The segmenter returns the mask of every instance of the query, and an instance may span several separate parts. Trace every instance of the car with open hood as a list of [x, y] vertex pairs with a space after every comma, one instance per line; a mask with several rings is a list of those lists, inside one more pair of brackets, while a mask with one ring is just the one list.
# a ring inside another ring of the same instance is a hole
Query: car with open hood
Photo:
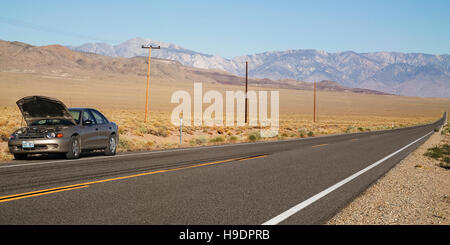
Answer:
[[72, 108], [68, 109], [60, 100], [42, 96], [31, 96], [20, 99], [16, 103], [22, 114], [27, 126], [19, 129], [12, 133], [8, 142], [9, 151], [13, 154], [16, 159], [25, 159], [31, 154], [42, 154], [63, 153], [67, 159], [73, 159], [79, 158], [81, 151], [103, 150], [105, 155], [115, 155], [118, 142], [118, 127], [114, 122], [110, 122], [104, 115], [97, 110], [90, 108]]

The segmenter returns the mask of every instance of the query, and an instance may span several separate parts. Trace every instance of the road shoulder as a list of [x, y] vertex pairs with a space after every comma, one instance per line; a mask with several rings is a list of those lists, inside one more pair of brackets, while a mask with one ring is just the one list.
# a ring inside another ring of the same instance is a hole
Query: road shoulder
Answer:
[[450, 224], [450, 171], [439, 166], [439, 161], [423, 155], [428, 148], [445, 143], [449, 145], [450, 135], [443, 135], [438, 132], [433, 134], [427, 141], [404, 159], [392, 169], [383, 177], [362, 193], [331, 219], [326, 223], [332, 225], [354, 225], [359, 224], [364, 225], [381, 224], [385, 225], [392, 224]]

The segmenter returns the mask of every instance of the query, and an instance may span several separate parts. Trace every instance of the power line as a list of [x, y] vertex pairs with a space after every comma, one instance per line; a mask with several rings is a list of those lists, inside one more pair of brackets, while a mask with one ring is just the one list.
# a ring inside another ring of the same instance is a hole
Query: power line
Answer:
[[18, 27], [25, 28], [37, 31], [42, 32], [53, 34], [81, 39], [93, 41], [103, 42], [114, 43], [120, 43], [120, 41], [100, 38], [88, 35], [81, 34], [73, 32], [65, 31], [50, 27], [48, 27], [31, 23], [26, 22], [19, 20], [0, 16], [0, 23], [6, 24], [12, 26]]

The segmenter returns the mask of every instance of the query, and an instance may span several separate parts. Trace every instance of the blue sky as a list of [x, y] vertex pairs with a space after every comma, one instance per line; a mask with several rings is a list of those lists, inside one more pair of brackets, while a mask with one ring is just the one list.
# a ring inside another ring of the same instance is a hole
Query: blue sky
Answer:
[[388, 51], [429, 53], [434, 54], [450, 54], [450, 1], [446, 0], [417, 1], [413, 0], [366, 0], [352, 1], [348, 0], [282, 1], [172, 1], [168, 0], [154, 1], [44, 1], [16, 1], [1, 1], [0, 16], [0, 39], [11, 41], [17, 40], [35, 45], [60, 44], [67, 45], [79, 45], [86, 42], [104, 42], [116, 44], [135, 37], [142, 37], [177, 44], [189, 49], [204, 53], [220, 55], [229, 58], [236, 56], [276, 50], [301, 49], [317, 49], [332, 52], [337, 52], [350, 50], [358, 52]]

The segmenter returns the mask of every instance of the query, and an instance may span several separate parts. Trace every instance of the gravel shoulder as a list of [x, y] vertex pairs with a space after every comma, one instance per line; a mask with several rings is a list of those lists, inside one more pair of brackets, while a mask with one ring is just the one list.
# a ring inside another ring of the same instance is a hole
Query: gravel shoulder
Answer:
[[331, 219], [326, 223], [330, 225], [395, 225], [399, 224], [410, 225], [416, 224], [431, 225], [450, 225], [450, 171], [439, 166], [439, 161], [423, 155], [427, 149], [436, 145], [449, 144], [450, 139], [450, 135], [443, 135], [438, 132], [433, 134], [427, 141], [404, 159], [393, 168], [389, 172], [356, 198]]

